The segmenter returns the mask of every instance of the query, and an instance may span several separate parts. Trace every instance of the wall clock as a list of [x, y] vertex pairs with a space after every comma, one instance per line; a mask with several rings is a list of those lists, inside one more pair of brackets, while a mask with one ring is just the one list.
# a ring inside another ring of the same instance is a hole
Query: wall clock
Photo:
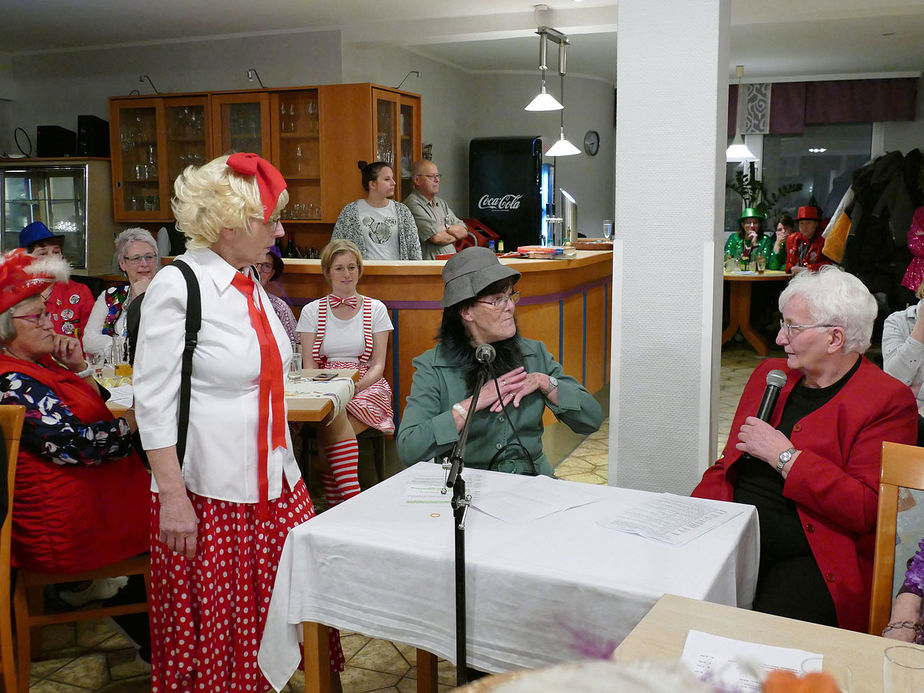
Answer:
[[584, 137], [584, 151], [591, 156], [595, 156], [599, 152], [600, 137], [598, 132], [594, 130], [588, 130]]

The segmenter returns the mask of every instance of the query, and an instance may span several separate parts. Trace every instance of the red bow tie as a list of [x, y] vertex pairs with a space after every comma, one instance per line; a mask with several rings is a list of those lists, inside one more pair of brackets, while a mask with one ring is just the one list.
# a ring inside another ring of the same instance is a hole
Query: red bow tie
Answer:
[[357, 308], [358, 302], [356, 294], [344, 299], [332, 294], [328, 296], [330, 308], [335, 308], [343, 304], [344, 304], [353, 309]]

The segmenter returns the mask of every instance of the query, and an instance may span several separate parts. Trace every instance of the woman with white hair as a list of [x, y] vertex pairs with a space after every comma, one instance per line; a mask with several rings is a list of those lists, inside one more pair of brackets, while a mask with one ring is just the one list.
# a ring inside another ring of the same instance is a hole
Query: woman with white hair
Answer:
[[117, 236], [115, 243], [119, 265], [128, 280], [127, 284], [106, 289], [97, 298], [89, 317], [83, 340], [84, 351], [89, 354], [101, 354], [111, 346], [113, 337], [128, 337], [127, 309], [131, 303], [143, 294], [160, 265], [160, 259], [156, 241], [148, 231], [142, 228], [130, 228], [123, 231]]
[[[766, 359], [753, 373], [740, 400], [726, 448], [693, 492], [694, 496], [752, 504], [758, 508], [761, 544], [759, 574], [753, 606], [754, 610], [865, 632], [868, 622], [882, 442], [915, 443], [918, 413], [911, 390], [861, 356], [868, 349], [877, 307], [875, 300], [859, 279], [830, 265], [815, 272], [802, 272], [791, 281], [778, 299], [783, 320], [776, 341], [785, 351], [786, 359]], [[767, 422], [755, 417], [771, 370], [778, 370], [786, 381]]]
[[[256, 660], [282, 546], [289, 529], [313, 517], [314, 509], [292, 451], [284, 395], [285, 375], [293, 358], [289, 339], [253, 269], [284, 233], [279, 217], [288, 200], [285, 181], [275, 167], [255, 154], [239, 153], [218, 158], [200, 167], [188, 167], [176, 180], [172, 208], [178, 227], [188, 239], [187, 252], [177, 258], [194, 272], [200, 293], [201, 323], [193, 356], [188, 421], [184, 439], [178, 423], [188, 286], [177, 268], [164, 268], [152, 281], [145, 294], [134, 367], [135, 400], [140, 433], [153, 472], [151, 526], [151, 563], [152, 691], [233, 691], [261, 693], [269, 689]], [[338, 633], [331, 631], [332, 669], [343, 669]]]

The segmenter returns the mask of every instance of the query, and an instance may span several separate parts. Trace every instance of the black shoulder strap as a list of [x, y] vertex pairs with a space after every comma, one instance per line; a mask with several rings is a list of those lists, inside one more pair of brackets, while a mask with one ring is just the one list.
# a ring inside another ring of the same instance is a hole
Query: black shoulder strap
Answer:
[[197, 342], [198, 333], [201, 326], [201, 300], [198, 281], [190, 266], [180, 259], [175, 259], [171, 264], [183, 273], [187, 286], [187, 306], [185, 326], [185, 341], [182, 362], [178, 424], [178, 432], [176, 450], [179, 463], [182, 468], [185, 454], [190, 405], [192, 361]]

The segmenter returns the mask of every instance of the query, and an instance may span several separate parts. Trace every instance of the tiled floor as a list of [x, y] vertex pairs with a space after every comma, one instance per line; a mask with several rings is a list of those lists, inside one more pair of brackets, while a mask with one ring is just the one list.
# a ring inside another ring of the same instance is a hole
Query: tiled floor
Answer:
[[[33, 663], [30, 691], [34, 693], [84, 693], [91, 691], [110, 693], [138, 693], [149, 690], [149, 677], [144, 663], [137, 659], [129, 641], [105, 622], [97, 621], [83, 624], [47, 627], [44, 632], [41, 660]], [[344, 693], [409, 693], [416, 690], [415, 652], [413, 647], [369, 638], [361, 635], [344, 633], [341, 637], [348, 667], [342, 676]], [[724, 446], [737, 403], [748, 376], [761, 359], [746, 345], [731, 343], [723, 351], [720, 385], [719, 450]], [[555, 471], [560, 478], [587, 483], [607, 484], [607, 454], [609, 423], [607, 419], [599, 431], [587, 437], [563, 459]], [[455, 667], [441, 660], [439, 674], [441, 691], [449, 691], [455, 680]], [[302, 673], [297, 673], [287, 688], [293, 692], [303, 690]]]

